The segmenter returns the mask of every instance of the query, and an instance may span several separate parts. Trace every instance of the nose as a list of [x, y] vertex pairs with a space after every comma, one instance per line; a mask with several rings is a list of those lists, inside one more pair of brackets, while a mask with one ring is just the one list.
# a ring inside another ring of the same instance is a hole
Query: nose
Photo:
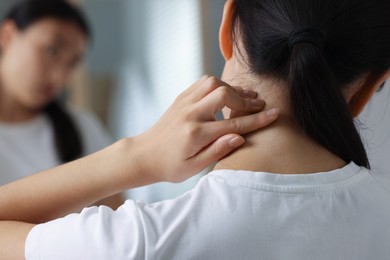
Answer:
[[57, 91], [63, 88], [68, 80], [70, 75], [70, 70], [68, 69], [64, 66], [56, 66], [56, 67], [52, 69], [51, 77], [50, 79], [51, 85], [55, 87]]

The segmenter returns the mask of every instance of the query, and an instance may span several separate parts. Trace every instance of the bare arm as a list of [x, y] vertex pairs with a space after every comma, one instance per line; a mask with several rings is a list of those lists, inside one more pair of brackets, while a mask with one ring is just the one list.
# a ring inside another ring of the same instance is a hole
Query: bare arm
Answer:
[[28, 234], [34, 225], [20, 222], [6, 221], [0, 221], [0, 259], [14, 260], [19, 259], [25, 259], [24, 255], [24, 251], [26, 238]]
[[96, 201], [110, 196], [128, 188], [133, 188], [149, 184], [155, 182], [146, 176], [141, 176], [140, 171], [134, 170], [127, 170], [128, 165], [138, 165], [134, 160], [137, 156], [133, 144], [133, 139], [124, 139], [98, 152], [78, 160], [28, 177], [13, 183], [8, 184], [0, 188], [0, 220], [7, 220], [20, 221], [37, 224], [48, 221], [63, 216], [72, 212], [76, 212], [81, 208], [92, 204]]
[[[140, 136], [124, 139], [98, 152], [78, 160], [28, 177], [13, 183], [0, 187], [0, 258], [9, 259], [13, 256], [21, 256], [27, 234], [34, 225], [19, 222], [36, 223], [42, 223], [68, 214], [97, 201], [128, 189], [142, 186], [162, 181], [179, 182], [187, 179], [206, 167], [211, 163], [225, 156], [245, 142], [241, 135], [266, 126], [276, 119], [277, 114], [269, 115], [264, 112], [259, 112], [264, 106], [264, 102], [255, 101], [256, 93], [234, 89], [226, 84], [212, 77], [204, 77], [180, 95], [155, 126]], [[225, 105], [235, 110], [254, 114], [238, 118], [220, 121], [215, 121], [214, 115], [217, 111], [221, 110]], [[17, 252], [10, 255], [14, 246]]]

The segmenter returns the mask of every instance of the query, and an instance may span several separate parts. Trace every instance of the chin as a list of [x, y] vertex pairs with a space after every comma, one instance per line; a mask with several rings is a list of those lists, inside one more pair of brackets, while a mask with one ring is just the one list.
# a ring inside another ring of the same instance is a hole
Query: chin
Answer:
[[51, 101], [43, 100], [34, 100], [25, 105], [27, 106], [26, 107], [32, 111], [39, 111], [44, 109]]

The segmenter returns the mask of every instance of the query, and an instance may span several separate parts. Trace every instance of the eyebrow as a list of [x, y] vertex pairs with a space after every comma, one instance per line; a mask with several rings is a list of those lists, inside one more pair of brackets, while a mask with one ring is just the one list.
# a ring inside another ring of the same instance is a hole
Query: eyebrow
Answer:
[[[56, 40], [57, 41], [59, 41], [59, 44], [65, 47], [65, 48], [73, 45], [65, 38], [60, 34], [56, 32], [53, 33]], [[83, 53], [82, 53], [78, 55], [77, 56], [75, 60], [75, 62], [77, 62], [81, 61], [83, 57]]]
[[67, 40], [60, 34], [56, 32], [53, 33], [56, 40], [60, 42], [60, 43], [64, 45], [71, 46], [71, 43]]

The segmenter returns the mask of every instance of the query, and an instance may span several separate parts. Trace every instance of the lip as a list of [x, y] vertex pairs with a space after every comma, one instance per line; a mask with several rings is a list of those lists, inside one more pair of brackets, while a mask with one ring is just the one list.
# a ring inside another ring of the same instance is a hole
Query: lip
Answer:
[[54, 96], [55, 92], [55, 88], [51, 86], [46, 86], [41, 88], [36, 92], [38, 92], [40, 96], [47, 98], [52, 98]]

